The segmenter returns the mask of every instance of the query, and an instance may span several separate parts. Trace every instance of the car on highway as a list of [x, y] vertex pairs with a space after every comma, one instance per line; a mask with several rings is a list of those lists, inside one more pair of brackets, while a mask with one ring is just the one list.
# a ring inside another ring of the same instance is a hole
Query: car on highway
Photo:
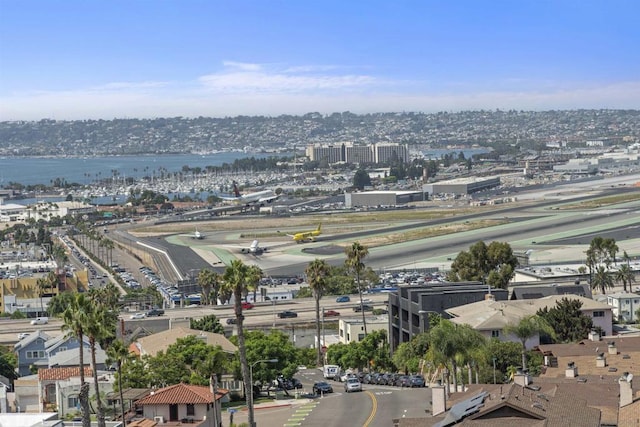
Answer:
[[361, 304], [363, 305], [358, 305], [353, 308], [354, 312], [369, 311], [373, 311], [373, 306], [372, 306], [368, 304]]
[[298, 314], [295, 312], [290, 310], [286, 310], [277, 314], [278, 317], [281, 318], [294, 318], [298, 317]]
[[344, 384], [345, 392], [347, 393], [351, 392], [362, 391], [362, 385], [360, 381], [357, 377], [348, 377]]
[[316, 394], [333, 393], [333, 389], [331, 385], [324, 381], [320, 381], [322, 382], [318, 382], [314, 383], [312, 390], [313, 390], [313, 394]]
[[323, 317], [331, 317], [340, 316], [340, 313], [334, 310], [327, 310], [323, 312]]
[[227, 318], [226, 320], [226, 324], [231, 325], [235, 324], [237, 323], [237, 319], [234, 317], [230, 317], [232, 318]]
[[38, 317], [30, 321], [31, 326], [32, 325], [41, 325], [48, 324], [48, 317]]
[[253, 304], [249, 302], [242, 302], [242, 304], [241, 305], [243, 310], [248, 310], [254, 308], [254, 304]]
[[337, 303], [350, 302], [350, 297], [346, 295], [344, 295], [336, 298], [336, 301]]
[[130, 319], [134, 319], [132, 320], [138, 319], [142, 319], [146, 318], [146, 313], [143, 312], [140, 312], [130, 315]]
[[30, 334], [31, 333], [22, 332], [24, 333], [19, 333], [18, 335], [18, 339], [21, 340], [29, 336]]
[[161, 316], [164, 315], [164, 310], [155, 308], [148, 311], [147, 310], [146, 316], [149, 317]]

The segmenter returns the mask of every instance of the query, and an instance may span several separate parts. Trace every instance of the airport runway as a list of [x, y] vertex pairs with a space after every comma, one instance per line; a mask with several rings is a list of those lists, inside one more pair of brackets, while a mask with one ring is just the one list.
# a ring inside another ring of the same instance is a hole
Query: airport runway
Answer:
[[[258, 265], [268, 276], [292, 276], [301, 275], [309, 262], [316, 258], [326, 259], [330, 264], [339, 265], [344, 262], [344, 246], [372, 235], [381, 234], [401, 233], [413, 229], [484, 218], [501, 219], [510, 218], [508, 224], [396, 244], [370, 248], [365, 264], [375, 270], [418, 267], [426, 264], [447, 267], [457, 254], [479, 240], [509, 242], [514, 250], [548, 251], [554, 248], [562, 248], [572, 245], [588, 245], [595, 234], [615, 238], [621, 250], [634, 251], [626, 248], [624, 240], [640, 239], [640, 202], [629, 202], [615, 208], [610, 206], [597, 209], [571, 210], [560, 210], [555, 208], [566, 203], [573, 204], [605, 195], [613, 195], [640, 191], [637, 187], [622, 186], [622, 183], [640, 182], [640, 175], [579, 183], [575, 186], [560, 185], [543, 187], [530, 194], [519, 193], [517, 197], [530, 200], [540, 197], [540, 201], [533, 203], [501, 206], [490, 212], [428, 221], [406, 221], [401, 225], [375, 228], [375, 223], [368, 223], [370, 230], [365, 232], [337, 233], [329, 226], [317, 242], [299, 245], [280, 240], [260, 241], [260, 246], [268, 246], [271, 250], [259, 256], [242, 254], [229, 243], [230, 233], [218, 232], [208, 234], [206, 241], [184, 241], [179, 244], [171, 244], [164, 238], [141, 239], [167, 251], [182, 274], [203, 268], [211, 268], [221, 272], [230, 258], [237, 258], [248, 264]], [[205, 260], [185, 245], [201, 248], [198, 254], [210, 249], [212, 257], [224, 263]], [[228, 259], [218, 259], [214, 254], [225, 254]], [[578, 249], [576, 257], [582, 257], [582, 251]], [[242, 221], [238, 221], [238, 227], [242, 228]]]

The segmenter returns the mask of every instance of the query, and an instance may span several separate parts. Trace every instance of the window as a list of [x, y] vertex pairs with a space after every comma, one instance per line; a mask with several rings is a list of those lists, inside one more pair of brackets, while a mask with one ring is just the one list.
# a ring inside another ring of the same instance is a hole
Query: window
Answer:
[[26, 354], [26, 358], [29, 359], [33, 359], [44, 358], [45, 354], [46, 353], [42, 350], [38, 350], [40, 351], [27, 351]]
[[187, 404], [186, 407], [186, 412], [187, 416], [194, 416], [195, 414], [195, 408], [194, 404]]
[[499, 338], [500, 336], [500, 330], [492, 330], [491, 333], [492, 338]]
[[68, 397], [67, 407], [70, 408], [79, 408], [79, 400], [77, 396], [73, 396], [75, 397]]
[[594, 311], [593, 314], [594, 319], [596, 317], [603, 317], [605, 316], [604, 311]]

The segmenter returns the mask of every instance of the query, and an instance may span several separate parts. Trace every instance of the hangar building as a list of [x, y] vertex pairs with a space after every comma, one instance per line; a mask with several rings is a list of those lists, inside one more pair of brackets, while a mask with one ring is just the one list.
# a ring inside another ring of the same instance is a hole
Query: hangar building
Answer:
[[462, 178], [428, 184], [423, 185], [423, 192], [430, 195], [439, 194], [469, 194], [491, 188], [496, 187], [500, 185], [500, 177], [474, 178]]
[[345, 193], [345, 207], [350, 208], [365, 206], [371, 207], [384, 206], [394, 206], [424, 200], [424, 194], [419, 191], [365, 191], [367, 192]]

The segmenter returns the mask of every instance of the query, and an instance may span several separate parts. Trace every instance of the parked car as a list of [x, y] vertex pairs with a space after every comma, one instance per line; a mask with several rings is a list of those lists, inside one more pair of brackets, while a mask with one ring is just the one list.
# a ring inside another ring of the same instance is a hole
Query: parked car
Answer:
[[337, 303], [350, 302], [350, 297], [346, 295], [344, 295], [336, 298], [336, 301]]
[[234, 317], [230, 317], [232, 318], [227, 318], [226, 323], [229, 325], [235, 324], [237, 323], [237, 319]]
[[146, 313], [140, 312], [133, 314], [130, 317], [130, 319], [142, 319], [146, 318]]
[[354, 312], [361, 312], [362, 310], [367, 311], [373, 311], [373, 306], [372, 306], [368, 304], [361, 304], [363, 305], [358, 305], [353, 308]]
[[327, 310], [323, 312], [323, 317], [331, 317], [340, 316], [340, 313], [334, 310]]
[[243, 310], [248, 310], [254, 308], [254, 304], [247, 302], [242, 302], [242, 304], [241, 305]]
[[288, 310], [286, 310], [281, 312], [276, 315], [280, 318], [294, 318], [298, 317], [298, 314], [296, 312]]
[[349, 377], [345, 382], [345, 391], [346, 393], [358, 391], [362, 391], [362, 385], [358, 378], [354, 377]]
[[400, 387], [410, 387], [410, 380], [411, 380], [410, 376], [406, 375], [400, 375], [395, 381], [394, 385]]
[[322, 381], [322, 382], [315, 382], [312, 389], [314, 394], [327, 393], [333, 393], [333, 389], [331, 385], [326, 382]]
[[30, 321], [31, 326], [32, 325], [41, 325], [48, 324], [48, 317], [38, 317]]
[[421, 375], [412, 375], [410, 378], [410, 387], [425, 387], [426, 383], [424, 377]]

